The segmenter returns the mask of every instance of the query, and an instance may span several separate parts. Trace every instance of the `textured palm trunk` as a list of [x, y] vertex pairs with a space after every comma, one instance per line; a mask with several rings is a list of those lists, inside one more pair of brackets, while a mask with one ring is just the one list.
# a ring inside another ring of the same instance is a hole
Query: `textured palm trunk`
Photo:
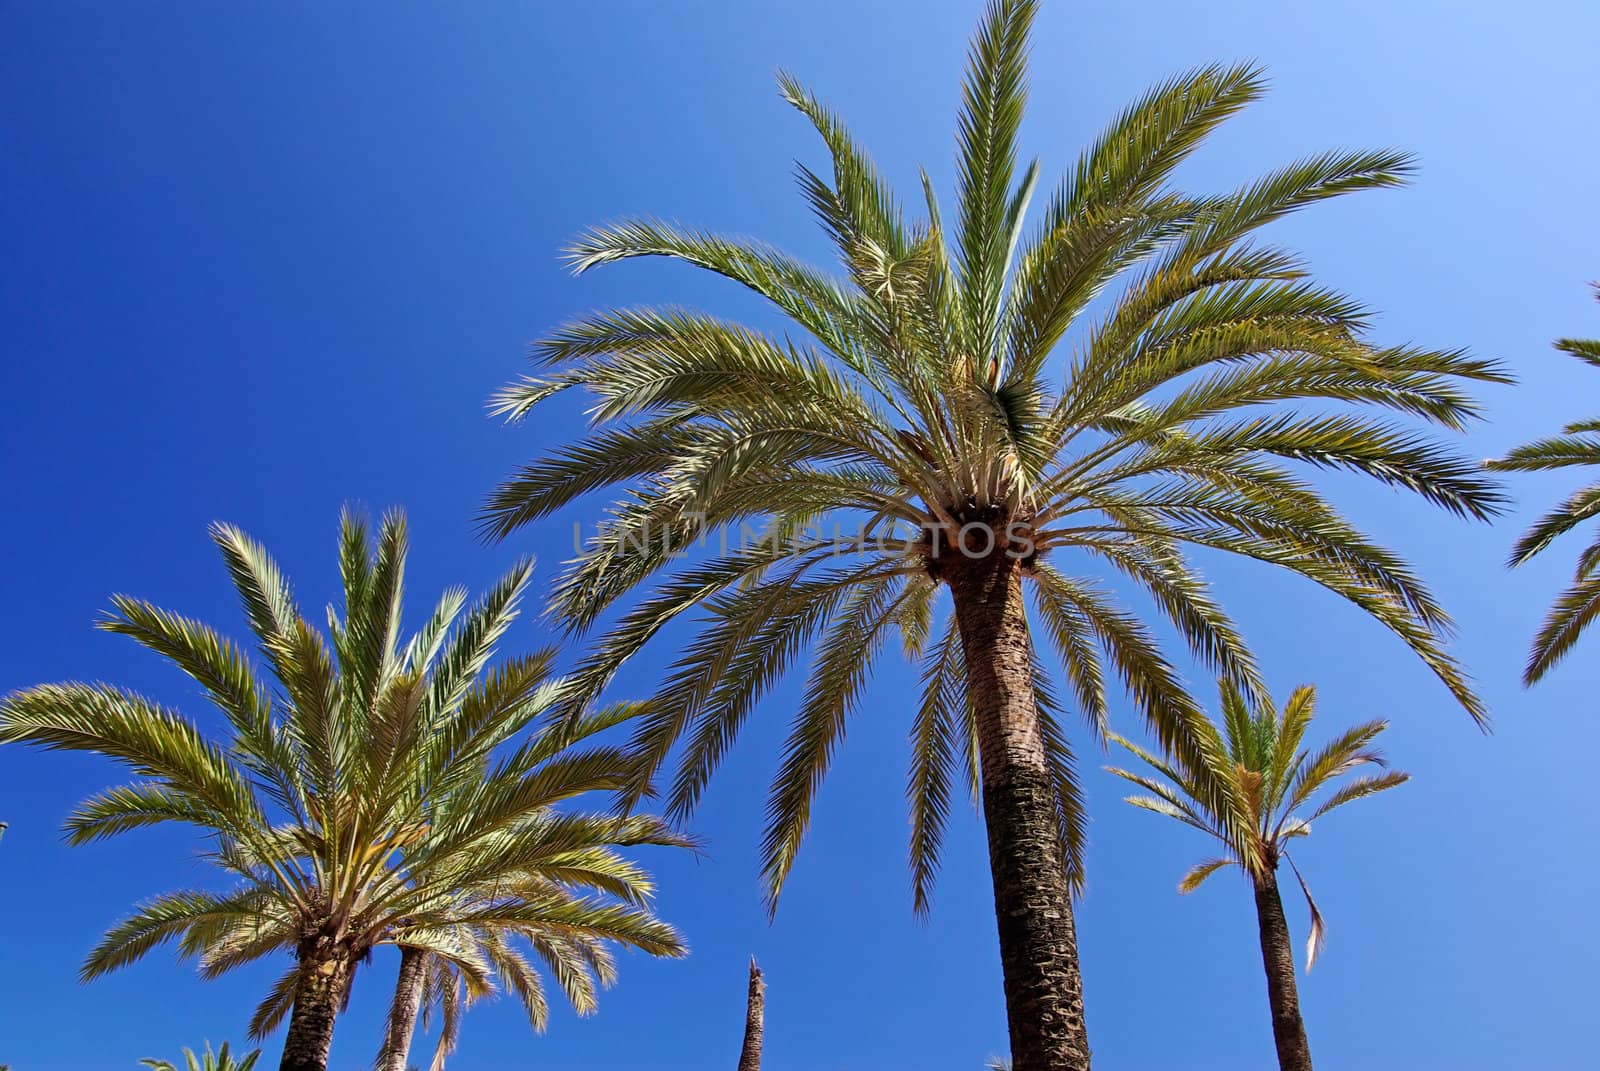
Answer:
[[1058, 830], [1054, 798], [1033, 688], [1031, 643], [1024, 613], [1020, 562], [1001, 552], [977, 560], [956, 554], [939, 568], [951, 586], [966, 664], [968, 692], [975, 711], [980, 750], [983, 808], [987, 834], [1014, 1071], [1086, 1071], [1090, 1062], [1071, 898]]
[[1312, 1065], [1308, 1042], [1299, 1007], [1293, 953], [1275, 873], [1269, 869], [1255, 880], [1255, 894], [1261, 947], [1268, 988], [1275, 1045], [1281, 1071], [1311, 1071]]
[[326, 1071], [336, 1019], [344, 1004], [351, 976], [351, 963], [345, 958], [326, 958], [314, 961], [303, 973], [296, 992], [279, 1071]]
[[402, 946], [396, 988], [387, 1021], [384, 1042], [375, 1065], [375, 1071], [406, 1071], [410, 1048], [422, 1000], [424, 984], [424, 954], [421, 950]]
[[737, 1071], [760, 1071], [764, 1032], [764, 994], [765, 986], [762, 973], [752, 957], [750, 968], [747, 1002], [747, 1011], [743, 1043]]

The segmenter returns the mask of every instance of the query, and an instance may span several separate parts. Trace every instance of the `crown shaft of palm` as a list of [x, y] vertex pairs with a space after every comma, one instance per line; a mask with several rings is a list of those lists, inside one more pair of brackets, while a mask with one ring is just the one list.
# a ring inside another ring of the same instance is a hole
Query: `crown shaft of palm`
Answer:
[[490, 664], [531, 575], [531, 563], [520, 564], [468, 611], [463, 591], [448, 591], [416, 635], [399, 634], [407, 535], [402, 517], [391, 515], [374, 535], [365, 521], [348, 513], [340, 526], [341, 612], [330, 611], [326, 636], [300, 615], [288, 584], [263, 548], [231, 526], [212, 529], [272, 680], [267, 681], [244, 651], [201, 623], [119, 595], [103, 626], [165, 656], [201, 685], [230, 727], [226, 741], [216, 743], [181, 716], [128, 691], [104, 685], [47, 685], [9, 696], [0, 707], [0, 740], [99, 753], [118, 760], [143, 778], [85, 802], [67, 823], [71, 839], [85, 842], [164, 822], [195, 826], [214, 844], [209, 859], [235, 882], [228, 892], [193, 890], [160, 896], [106, 934], [82, 967], [85, 979], [125, 966], [170, 941], [209, 978], [275, 953], [291, 955], [293, 964], [256, 1011], [251, 1033], [262, 1037], [288, 1018], [282, 1068], [325, 1068], [335, 1023], [358, 965], [379, 944], [418, 946], [480, 994], [497, 979], [534, 1010], [543, 1008], [537, 974], [502, 938], [523, 936], [578, 1002], [592, 1001], [593, 977], [609, 978], [610, 962], [598, 942], [618, 940], [660, 954], [682, 954], [678, 936], [648, 911], [649, 878], [613, 849], [631, 844], [687, 842], [656, 818], [585, 813], [561, 806], [589, 792], [613, 792], [628, 783], [634, 764], [624, 748], [594, 744], [587, 737], [632, 718], [637, 708], [619, 705], [558, 722], [552, 711], [563, 690], [548, 653]]
[[[623, 663], [682, 613], [706, 613], [636, 739], [652, 767], [676, 757], [666, 794], [673, 815], [687, 815], [764, 692], [809, 649], [811, 666], [769, 799], [763, 858], [768, 897], [774, 904], [810, 821], [812, 803], [878, 656], [895, 637], [922, 669], [908, 782], [914, 903], [926, 911], [951, 800], [963, 782], [977, 795], [1044, 772], [1050, 807], [988, 800], [999, 913], [1044, 932], [1040, 905], [1016, 903], [999, 839], [1046, 840], [1048, 914], [1070, 920], [1068, 888], [1081, 878], [1083, 816], [1070, 744], [1051, 676], [1038, 671], [1037, 636], [1053, 649], [1072, 697], [1096, 734], [1108, 719], [1107, 677], [1119, 678], [1161, 745], [1199, 762], [1186, 722], [1197, 709], [1151, 628], [1091, 573], [1109, 569], [1142, 589], [1204, 667], [1254, 693], [1263, 689], [1241, 637], [1187, 557], [1191, 547], [1227, 552], [1293, 571], [1360, 606], [1416, 652], [1475, 719], [1484, 709], [1443, 644], [1449, 618], [1405, 562], [1355, 529], [1293, 466], [1353, 470], [1464, 516], [1484, 519], [1501, 509], [1500, 493], [1475, 464], [1383, 413], [1453, 431], [1477, 413], [1464, 384], [1505, 379], [1495, 366], [1458, 352], [1374, 345], [1364, 337], [1369, 314], [1353, 299], [1309, 282], [1297, 257], [1253, 240], [1261, 226], [1327, 197], [1400, 183], [1410, 161], [1394, 152], [1331, 153], [1299, 161], [1222, 196], [1190, 196], [1170, 187], [1171, 173], [1221, 123], [1262, 94], [1259, 70], [1210, 66], [1158, 86], [1119, 115], [1062, 180], [1031, 229], [1024, 221], [1040, 170], [1017, 159], [1033, 2], [994, 2], [973, 39], [958, 128], [956, 211], [947, 223], [926, 176], [921, 220], [908, 215], [838, 117], [786, 75], [780, 88], [823, 137], [829, 172], [798, 170], [802, 194], [838, 251], [843, 276], [817, 270], [771, 247], [642, 219], [591, 230], [570, 249], [577, 270], [639, 257], [673, 257], [737, 282], [767, 299], [795, 330], [782, 337], [693, 311], [629, 308], [581, 318], [536, 346], [537, 373], [503, 390], [496, 408], [513, 419], [565, 390], [587, 391], [595, 427], [582, 439], [513, 473], [486, 503], [485, 530], [502, 538], [594, 491], [625, 491], [555, 591], [555, 606], [579, 632], [633, 591], [646, 588], [576, 674], [576, 695], [598, 694]], [[1009, 995], [1024, 962], [1076, 961], [1069, 921], [1046, 940], [1002, 933]], [[1012, 1042], [1019, 1069], [1083, 1067], [1087, 1050], [1077, 1026], [1044, 1043]], [[979, 642], [1003, 589], [1006, 624], [994, 646]], [[1047, 1000], [1039, 972], [1024, 988]]]

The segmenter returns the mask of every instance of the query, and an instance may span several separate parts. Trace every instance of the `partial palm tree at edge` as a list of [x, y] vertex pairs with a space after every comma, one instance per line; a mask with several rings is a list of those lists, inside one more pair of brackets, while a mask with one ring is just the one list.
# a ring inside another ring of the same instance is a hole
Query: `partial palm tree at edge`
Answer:
[[[1600, 611], [1600, 534], [1580, 553], [1572, 582], [1556, 599], [1535, 636], [1523, 678], [1525, 686], [1536, 683], [1567, 655]], [[1600, 418], [1590, 418], [1567, 423], [1559, 436], [1537, 440], [1517, 447], [1503, 457], [1489, 462], [1489, 468], [1510, 473], [1600, 466]], [[1584, 485], [1530, 526], [1514, 547], [1508, 563], [1514, 568], [1539, 555], [1561, 536], [1600, 515], [1600, 480]], [[1592, 366], [1600, 367], [1600, 339], [1559, 339], [1554, 347]], [[1600, 284], [1595, 285], [1595, 297], [1600, 301]]]
[[[803, 196], [836, 246], [845, 278], [818, 271], [770, 247], [648, 220], [625, 221], [584, 234], [569, 251], [578, 271], [637, 257], [674, 257], [742, 284], [771, 301], [794, 329], [778, 336], [690, 310], [637, 307], [582, 317], [536, 346], [536, 374], [505, 389], [497, 411], [516, 419], [562, 391], [586, 390], [594, 427], [580, 440], [518, 470], [491, 495], [483, 515], [487, 533], [500, 539], [590, 493], [614, 487], [621, 497], [554, 593], [554, 606], [574, 631], [585, 631], [641, 584], [649, 592], [614, 620], [575, 675], [577, 698], [590, 699], [661, 630], [692, 609], [704, 615], [636, 737], [654, 767], [678, 760], [666, 791], [670, 816], [686, 816], [762, 695], [809, 648], [812, 662], [769, 800], [763, 878], [774, 908], [810, 820], [812, 803], [883, 646], [895, 636], [922, 668], [922, 699], [911, 707], [911, 876], [916, 910], [927, 910], [950, 804], [963, 782], [981, 802], [988, 842], [1012, 1051], [1019, 1071], [1082, 1069], [1090, 1062], [1070, 892], [1080, 877], [1085, 822], [1071, 745], [1050, 676], [1037, 670], [1037, 636], [1053, 646], [1092, 736], [1108, 721], [1106, 659], [1162, 745], [1198, 764], [1206, 746], [1185, 728], [1196, 708], [1151, 628], [1076, 564], [1092, 562], [1132, 579], [1206, 667], [1255, 694], [1265, 690], [1239, 634], [1184, 553], [1189, 546], [1236, 554], [1291, 570], [1351, 601], [1409, 645], [1476, 720], [1486, 713], [1444, 644], [1450, 618], [1406, 563], [1350, 525], [1291, 464], [1359, 472], [1467, 518], [1494, 516], [1503, 498], [1478, 465], [1381, 412], [1456, 431], [1478, 413], [1463, 384], [1506, 379], [1496, 366], [1458, 352], [1370, 343], [1368, 312], [1352, 299], [1309, 281], [1298, 257], [1253, 239], [1264, 225], [1328, 197], [1400, 184], [1410, 160], [1398, 152], [1333, 152], [1296, 162], [1222, 196], [1185, 194], [1168, 185], [1175, 168], [1225, 120], [1262, 95], [1262, 74], [1252, 66], [1210, 66], [1158, 86], [1121, 113], [1060, 183], [1035, 226], [1025, 218], [1041, 169], [1017, 158], [1034, 2], [993, 2], [973, 39], [958, 125], [956, 210], [947, 218], [924, 177], [924, 218], [911, 221], [838, 117], [787, 75], [782, 93], [815, 127], [829, 151], [829, 175], [798, 169]], [[722, 551], [716, 540], [747, 526], [759, 536]], [[832, 522], [861, 536], [817, 534]], [[1122, 282], [1103, 312], [1095, 297]]]

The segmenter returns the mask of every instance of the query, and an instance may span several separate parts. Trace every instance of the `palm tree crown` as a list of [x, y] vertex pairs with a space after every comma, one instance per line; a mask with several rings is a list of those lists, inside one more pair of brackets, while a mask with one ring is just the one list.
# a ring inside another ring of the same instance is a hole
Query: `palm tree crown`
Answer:
[[[1341, 806], [1398, 786], [1409, 779], [1409, 774], [1387, 769], [1357, 777], [1318, 800], [1317, 795], [1341, 777], [1365, 768], [1387, 766], [1383, 754], [1372, 745], [1388, 723], [1379, 719], [1355, 726], [1315, 751], [1301, 748], [1315, 710], [1315, 691], [1310, 685], [1297, 688], [1280, 710], [1265, 702], [1253, 711], [1237, 689], [1222, 688], [1223, 729], [1220, 733], [1208, 719], [1197, 723], [1194, 730], [1208, 741], [1205, 764], [1189, 767], [1160, 758], [1113, 733], [1112, 739], [1142, 761], [1151, 773], [1108, 768], [1151, 794], [1127, 798], [1129, 804], [1173, 818], [1210, 835], [1224, 846], [1224, 855], [1198, 863], [1181, 878], [1179, 893], [1190, 893], [1215, 872], [1236, 865], [1252, 876], [1273, 871], [1287, 856], [1289, 841], [1309, 835], [1314, 822]], [[1313, 923], [1307, 949], [1308, 969], [1320, 949], [1324, 934], [1323, 916], [1300, 878]]]
[[1477, 413], [1464, 382], [1504, 379], [1495, 366], [1454, 351], [1374, 344], [1362, 305], [1309, 279], [1297, 256], [1257, 240], [1261, 227], [1327, 197], [1400, 183], [1411, 162], [1400, 152], [1332, 152], [1298, 161], [1222, 195], [1189, 195], [1170, 184], [1176, 167], [1223, 122], [1263, 93], [1257, 68], [1208, 66], [1156, 87], [1115, 118], [1028, 221], [1041, 167], [1018, 158], [1034, 0], [993, 0], [972, 42], [958, 121], [954, 210], [947, 219], [925, 174], [919, 215], [909, 215], [840, 119], [790, 76], [781, 92], [814, 125], [828, 151], [829, 173], [798, 169], [802, 195], [834, 244], [842, 274], [819, 270], [771, 247], [639, 218], [587, 232], [569, 250], [576, 270], [643, 256], [679, 259], [754, 289], [789, 321], [780, 335], [688, 309], [633, 307], [578, 318], [536, 346], [536, 374], [503, 390], [496, 409], [514, 419], [562, 392], [586, 391], [594, 424], [582, 439], [514, 473], [490, 497], [484, 527], [500, 539], [591, 492], [613, 489], [612, 511], [556, 586], [553, 605], [573, 630], [587, 630], [631, 591], [646, 589], [575, 672], [575, 702], [597, 696], [619, 667], [680, 615], [699, 609], [699, 629], [659, 691], [634, 740], [651, 771], [678, 757], [666, 794], [669, 817], [688, 814], [760, 698], [808, 648], [811, 665], [768, 799], [762, 879], [773, 910], [811, 819], [813, 802], [883, 648], [896, 636], [923, 676], [910, 727], [911, 876], [915, 908], [927, 910], [954, 787], [964, 780], [984, 811], [1013, 1059], [1020, 1071], [1090, 1066], [1071, 892], [1082, 872], [1084, 818], [1071, 745], [1034, 635], [1053, 645], [1076, 703], [1096, 734], [1107, 721], [1107, 662], [1164, 748], [1198, 764], [1202, 745], [1184, 729], [1197, 710], [1151, 628], [1124, 608], [1094, 573], [1119, 572], [1149, 596], [1208, 670], [1258, 696], [1265, 688], [1239, 634], [1189, 560], [1192, 547], [1241, 555], [1291, 570], [1350, 600], [1405, 641], [1476, 719], [1485, 712], [1443, 644], [1449, 618], [1405, 562], [1346, 521], [1297, 468], [1352, 470], [1474, 519], [1497, 513], [1502, 497], [1478, 464], [1442, 447], [1415, 424], [1457, 429]]
[[211, 740], [194, 722], [127, 690], [101, 684], [49, 684], [9, 696], [0, 707], [0, 741], [106, 754], [144, 778], [86, 801], [66, 823], [70, 840], [78, 844], [169, 821], [194, 826], [209, 839], [208, 859], [234, 880], [228, 891], [188, 890], [156, 897], [106, 934], [81, 968], [86, 980], [127, 965], [170, 941], [209, 978], [282, 951], [295, 961], [257, 1010], [249, 1029], [258, 1038], [290, 1016], [283, 1067], [322, 1067], [354, 970], [380, 944], [397, 944], [427, 952], [436, 969], [481, 994], [497, 979], [542, 1024], [545, 1003], [538, 974], [512, 941], [524, 942], [582, 1007], [592, 1000], [593, 974], [610, 978], [606, 941], [619, 941], [655, 954], [682, 955], [679, 936], [647, 910], [648, 877], [613, 850], [620, 845], [687, 843], [657, 818], [574, 812], [558, 806], [590, 792], [612, 792], [632, 782], [635, 762], [625, 749], [587, 739], [638, 714], [631, 703], [556, 718], [565, 684], [552, 674], [552, 651], [491, 663], [531, 578], [532, 561], [520, 562], [465, 615], [466, 591], [448, 590], [416, 634], [400, 633], [407, 529], [399, 514], [385, 518], [375, 537], [364, 520], [348, 512], [341, 520], [339, 556], [344, 606], [329, 609], [327, 638], [299, 612], [287, 581], [261, 546], [232, 526], [216, 525], [213, 532], [272, 680], [264, 679], [244, 651], [204, 624], [120, 595], [102, 626], [165, 656], [200, 684], [228, 724], [225, 740]]
[[[1600, 534], [1580, 554], [1572, 583], [1557, 598], [1536, 635], [1523, 677], [1528, 686], [1538, 681], [1569, 652], [1600, 610]], [[1600, 419], [1591, 418], [1566, 424], [1559, 436], [1532, 441], [1489, 463], [1490, 467], [1502, 471], [1538, 471], [1567, 468], [1600, 466]], [[1514, 545], [1509, 564], [1515, 567], [1538, 555], [1559, 537], [1600, 514], [1600, 480], [1578, 489], [1533, 524]], [[1555, 343], [1556, 348], [1590, 365], [1600, 367], [1600, 340], [1562, 339]], [[1596, 298], [1600, 300], [1600, 284], [1596, 284]]]
[[[1503, 381], [1497, 367], [1459, 352], [1371, 343], [1366, 309], [1349, 297], [1311, 282], [1297, 256], [1255, 239], [1262, 226], [1327, 197], [1400, 184], [1411, 163], [1401, 152], [1332, 152], [1298, 161], [1222, 195], [1190, 195], [1169, 185], [1175, 169], [1224, 121], [1263, 94], [1262, 72], [1247, 66], [1201, 68], [1154, 88], [1113, 120], [1028, 221], [1041, 167], [1018, 159], [1032, 1], [996, 0], [973, 42], [958, 125], [955, 212], [947, 218], [924, 174], [920, 218], [911, 217], [840, 119], [790, 76], [779, 78], [783, 96], [814, 124], [829, 154], [827, 175], [799, 167], [800, 192], [837, 248], [842, 278], [763, 245], [640, 218], [594, 229], [570, 247], [577, 271], [637, 257], [673, 257], [744, 285], [770, 301], [795, 330], [778, 336], [695, 311], [639, 307], [582, 317], [537, 344], [536, 374], [504, 389], [497, 411], [517, 419], [553, 395], [580, 388], [593, 397], [589, 435], [507, 478], [484, 509], [486, 531], [502, 538], [594, 490], [621, 489], [607, 522], [561, 579], [554, 604], [575, 630], [589, 627], [630, 590], [656, 582], [576, 673], [577, 696], [591, 696], [665, 625], [695, 607], [706, 616], [637, 737], [654, 765], [686, 739], [667, 798], [671, 814], [687, 814], [761, 695], [814, 643], [805, 691], [771, 791], [763, 851], [767, 894], [775, 901], [809, 822], [812, 802], [883, 645], [896, 634], [922, 667], [923, 699], [914, 709], [909, 783], [913, 885], [918, 909], [926, 906], [954, 782], [979, 783], [980, 751], [959, 614], [940, 622], [940, 588], [961, 597], [965, 560], [1005, 552], [1032, 596], [1033, 627], [1055, 647], [1077, 705], [1097, 732], [1107, 717], [1105, 656], [1160, 740], [1198, 761], [1181, 728], [1195, 709], [1152, 631], [1090, 573], [1095, 564], [1130, 578], [1174, 624], [1202, 663], [1260, 695], [1260, 677], [1234, 626], [1192, 566], [1184, 548], [1227, 551], [1289, 569], [1352, 601], [1393, 631], [1432, 668], [1474, 719], [1485, 712], [1442, 642], [1449, 618], [1406, 563], [1347, 522], [1290, 463], [1357, 472], [1474, 519], [1497, 513], [1502, 498], [1474, 464], [1380, 412], [1454, 430], [1477, 413], [1461, 381]], [[1068, 865], [1076, 868], [1083, 844], [1078, 786], [1055, 697], [1038, 674], [1037, 721]]]
[[253, 1050], [241, 1058], [236, 1058], [230, 1053], [229, 1044], [225, 1042], [215, 1053], [207, 1041], [204, 1053], [199, 1055], [191, 1049], [183, 1048], [184, 1065], [182, 1069], [170, 1061], [150, 1058], [140, 1060], [141, 1064], [153, 1071], [251, 1071], [260, 1057], [260, 1049]]

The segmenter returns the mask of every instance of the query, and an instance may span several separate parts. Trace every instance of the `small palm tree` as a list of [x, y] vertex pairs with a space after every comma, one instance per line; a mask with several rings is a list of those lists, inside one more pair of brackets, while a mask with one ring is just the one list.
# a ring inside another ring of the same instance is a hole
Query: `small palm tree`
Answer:
[[[617, 977], [610, 946], [616, 942], [659, 956], [680, 957], [688, 950], [672, 929], [647, 914], [655, 887], [649, 874], [615, 850], [640, 844], [694, 847], [695, 840], [672, 831], [654, 817], [548, 811], [532, 815], [507, 833], [515, 849], [500, 866], [486, 865], [474, 876], [447, 875], [441, 882], [419, 868], [410, 883], [434, 897], [434, 905], [399, 924], [389, 942], [400, 947], [400, 962], [395, 993], [375, 1071], [406, 1071], [414, 1028], [420, 1014], [426, 1028], [437, 1014], [442, 1024], [431, 1067], [439, 1071], [458, 1039], [462, 1015], [469, 1004], [502, 988], [516, 995], [534, 1029], [542, 1033], [548, 1022], [548, 1002], [540, 976], [517, 946], [525, 944], [546, 967], [578, 1015], [590, 1015], [597, 1009], [597, 989], [611, 985]], [[429, 811], [444, 819], [429, 829], [449, 830], [451, 813], [471, 812], [472, 800], [450, 797], [428, 804]], [[528, 747], [540, 748], [543, 736], [581, 738], [606, 725], [594, 724], [563, 730], [552, 727], [530, 739]], [[543, 766], [550, 770], [577, 754], [570, 747], [554, 749]], [[430, 846], [424, 839], [415, 857], [426, 858]], [[621, 705], [612, 711], [632, 716], [632, 710]], [[617, 725], [620, 717], [599, 719]]]
[[347, 512], [340, 523], [343, 612], [329, 608], [327, 638], [299, 612], [287, 582], [262, 547], [230, 525], [212, 529], [273, 682], [264, 679], [242, 649], [201, 623], [121, 595], [103, 626], [163, 655], [197, 681], [229, 726], [225, 739], [213, 741], [193, 722], [128, 690], [101, 684], [44, 684], [0, 702], [0, 741], [103, 754], [142, 777], [83, 803], [66, 823], [70, 841], [83, 843], [166, 822], [193, 825], [209, 840], [208, 859], [236, 882], [228, 891], [190, 890], [157, 897], [107, 933], [81, 968], [86, 980], [123, 967], [170, 941], [209, 978], [281, 952], [294, 962], [257, 1009], [249, 1029], [259, 1039], [287, 1018], [283, 1071], [323, 1071], [355, 970], [383, 943], [423, 950], [482, 990], [494, 975], [538, 1016], [542, 1001], [536, 976], [510, 940], [523, 938], [559, 977], [582, 965], [609, 970], [597, 941], [616, 940], [662, 955], [683, 954], [679, 937], [642, 906], [619, 899], [574, 895], [572, 889], [637, 892], [639, 875], [619, 865], [608, 845], [684, 842], [657, 818], [562, 813], [555, 808], [588, 792], [613, 792], [633, 782], [636, 759], [624, 748], [581, 743], [639, 713], [627, 704], [557, 719], [550, 712], [567, 687], [552, 675], [553, 651], [490, 664], [531, 577], [532, 562], [520, 562], [463, 617], [466, 592], [448, 591], [418, 632], [405, 639], [400, 631], [407, 538], [402, 516], [386, 516], [374, 540], [366, 521]]
[[1316, 794], [1341, 776], [1366, 767], [1387, 765], [1380, 751], [1371, 746], [1388, 722], [1372, 721], [1349, 730], [1317, 751], [1300, 750], [1314, 713], [1315, 693], [1311, 686], [1298, 687], [1280, 711], [1262, 701], [1253, 712], [1237, 688], [1222, 687], [1223, 734], [1204, 718], [1195, 724], [1195, 733], [1208, 741], [1203, 765], [1166, 761], [1113, 734], [1112, 738], [1145, 763], [1156, 776], [1111, 767], [1109, 771], [1147, 790], [1152, 795], [1130, 797], [1126, 802], [1176, 819], [1214, 837], [1224, 846], [1225, 855], [1196, 864], [1180, 881], [1178, 891], [1187, 895], [1215, 872], [1233, 866], [1241, 867], [1252, 880], [1278, 1060], [1283, 1071], [1310, 1071], [1310, 1052], [1299, 1007], [1292, 950], [1277, 881], [1279, 862], [1289, 861], [1311, 912], [1311, 930], [1307, 948], [1307, 970], [1311, 966], [1324, 939], [1324, 919], [1288, 853], [1289, 841], [1310, 834], [1313, 821], [1346, 804], [1385, 791], [1408, 780], [1408, 774], [1388, 770], [1349, 781], [1312, 806]]
[[[1600, 611], [1600, 534], [1580, 553], [1573, 581], [1557, 598], [1536, 635], [1523, 678], [1525, 686], [1536, 683], [1569, 652]], [[1600, 467], [1600, 417], [1567, 423], [1559, 436], [1536, 440], [1513, 449], [1505, 457], [1488, 462], [1490, 468], [1502, 471], [1539, 471], [1575, 467]], [[1562, 535], [1600, 515], [1600, 480], [1584, 485], [1533, 524], [1516, 543], [1508, 562], [1513, 568], [1535, 557]], [[1600, 367], [1600, 340], [1562, 339], [1555, 343], [1556, 348], [1590, 365]], [[1596, 298], [1600, 301], [1600, 284], [1596, 284]]]
[[[260, 1049], [255, 1049], [237, 1060], [230, 1052], [228, 1043], [224, 1042], [214, 1054], [208, 1041], [203, 1055], [198, 1055], [191, 1049], [183, 1049], [184, 1064], [182, 1071], [251, 1071], [260, 1056]], [[139, 1062], [152, 1071], [180, 1071], [179, 1067], [170, 1061], [147, 1058]]]
[[830, 170], [798, 173], [803, 196], [837, 249], [840, 271], [819, 270], [766, 245], [642, 219], [594, 229], [569, 250], [578, 271], [640, 257], [671, 257], [738, 282], [772, 303], [787, 323], [775, 334], [695, 311], [640, 307], [582, 317], [537, 345], [535, 376], [506, 388], [498, 410], [516, 419], [561, 392], [586, 392], [594, 424], [587, 436], [513, 474], [489, 498], [484, 525], [500, 539], [594, 491], [616, 495], [610, 516], [557, 586], [554, 604], [574, 630], [589, 629], [637, 592], [577, 673], [577, 697], [597, 696], [620, 666], [683, 614], [701, 620], [637, 739], [653, 767], [678, 759], [668, 792], [669, 816], [687, 815], [765, 692], [809, 649], [809, 674], [769, 797], [762, 879], [774, 907], [812, 817], [813, 802], [885, 646], [895, 637], [923, 669], [922, 702], [909, 704], [912, 900], [926, 911], [952, 798], [966, 784], [984, 808], [1013, 1058], [1022, 1071], [1082, 1069], [1090, 1062], [1070, 894], [1080, 874], [1084, 818], [1069, 736], [1034, 643], [1054, 646], [1092, 735], [1109, 718], [1106, 677], [1120, 676], [1154, 735], [1186, 759], [1201, 759], [1183, 727], [1194, 706], [1149, 622], [1123, 608], [1098, 574], [1126, 575], [1205, 663], [1253, 692], [1265, 690], [1238, 633], [1187, 556], [1189, 548], [1232, 553], [1290, 570], [1348, 599], [1408, 643], [1475, 718], [1484, 710], [1441, 642], [1449, 618], [1406, 563], [1345, 521], [1298, 466], [1355, 471], [1471, 518], [1496, 514], [1502, 498], [1478, 465], [1385, 414], [1457, 430], [1477, 412], [1464, 383], [1505, 378], [1494, 366], [1458, 352], [1373, 344], [1362, 305], [1310, 281], [1298, 257], [1259, 241], [1262, 227], [1326, 198], [1402, 183], [1410, 162], [1401, 152], [1334, 152], [1299, 161], [1222, 195], [1191, 194], [1170, 185], [1177, 168], [1220, 125], [1263, 94], [1256, 68], [1210, 66], [1160, 85], [1128, 107], [1066, 173], [1034, 225], [1027, 218], [1041, 168], [1018, 157], [1034, 0], [993, 0], [973, 39], [958, 121], [955, 211], [945, 213], [926, 177], [910, 216], [838, 116], [787, 75], [781, 92], [822, 135]]

